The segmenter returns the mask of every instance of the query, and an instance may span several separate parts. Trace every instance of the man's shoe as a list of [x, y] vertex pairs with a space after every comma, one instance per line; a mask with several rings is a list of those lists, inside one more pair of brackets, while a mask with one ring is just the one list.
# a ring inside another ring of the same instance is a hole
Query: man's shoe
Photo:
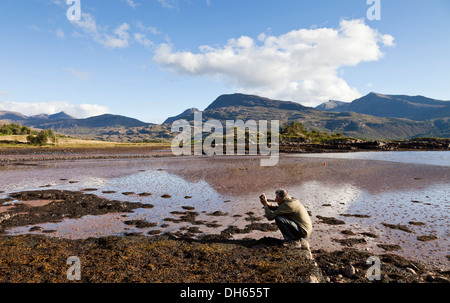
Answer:
[[289, 241], [287, 240], [283, 242], [283, 246], [289, 248], [294, 248], [298, 249], [302, 248], [302, 245], [300, 240], [294, 241], [290, 240], [292, 241]]
[[305, 239], [304, 238], [300, 240], [301, 246], [304, 250], [306, 250], [310, 251], [310, 247], [309, 242]]
[[312, 254], [310, 248], [309, 242], [305, 239], [301, 239], [301, 245], [302, 249], [306, 251], [306, 253], [307, 259], [312, 260], [313, 260]]

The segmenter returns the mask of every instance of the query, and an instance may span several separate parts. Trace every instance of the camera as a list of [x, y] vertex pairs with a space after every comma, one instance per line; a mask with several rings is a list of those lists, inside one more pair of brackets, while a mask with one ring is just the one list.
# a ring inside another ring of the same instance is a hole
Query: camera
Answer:
[[259, 196], [260, 200], [263, 200], [264, 196], [265, 195], [261, 195]]

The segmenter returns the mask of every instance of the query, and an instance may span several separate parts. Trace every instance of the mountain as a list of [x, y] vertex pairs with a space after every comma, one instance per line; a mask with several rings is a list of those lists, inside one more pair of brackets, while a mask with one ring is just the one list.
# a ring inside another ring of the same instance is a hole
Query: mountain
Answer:
[[[279, 120], [281, 128], [288, 122], [296, 121], [303, 123], [306, 128], [331, 133], [340, 133], [346, 136], [367, 139], [406, 139], [416, 137], [435, 137], [450, 138], [450, 113], [448, 107], [450, 102], [431, 99], [421, 96], [385, 95], [373, 93], [349, 103], [338, 101], [330, 101], [316, 108], [308, 107], [289, 101], [274, 100], [253, 95], [237, 94], [222, 95], [212, 102], [202, 113], [203, 120], [219, 120], [225, 128], [227, 120], [237, 121], [260, 120]], [[171, 132], [171, 124], [178, 119], [184, 119], [192, 122], [199, 109], [191, 108], [178, 115], [169, 118], [161, 125], [146, 123], [139, 120], [123, 116], [107, 114], [83, 119], [77, 119], [68, 115], [64, 112], [52, 115], [43, 114], [30, 117], [14, 112], [0, 111], [0, 120], [6, 120], [10, 122], [17, 122], [30, 127], [45, 129], [50, 128], [59, 133], [84, 138], [126, 142], [166, 139], [170, 140], [177, 134]]]
[[[253, 95], [233, 94], [220, 96], [209, 106], [201, 113], [204, 121], [213, 119], [221, 121], [224, 126], [227, 120], [231, 120], [235, 121], [240, 119], [244, 121], [253, 120], [279, 120], [281, 126], [288, 122], [295, 121], [303, 123], [306, 128], [333, 133], [341, 133], [346, 136], [357, 137], [368, 139], [394, 139], [407, 138], [424, 135], [439, 134], [445, 133], [449, 128], [445, 123], [439, 126], [434, 125], [431, 121], [413, 121], [408, 119], [398, 118], [377, 117], [370, 115], [351, 112], [334, 112], [323, 111], [310, 107], [306, 107], [294, 102], [288, 101], [273, 100]], [[180, 117], [189, 121], [193, 121], [194, 117], [193, 113]], [[335, 105], [339, 105], [337, 101]]]
[[308, 108], [298, 103], [287, 101], [273, 100], [266, 98], [253, 95], [237, 94], [230, 95], [224, 95], [220, 96], [204, 110], [206, 111], [226, 108], [241, 107], [253, 108], [258, 107], [278, 109], [283, 110], [287, 110], [302, 111], [308, 109]]
[[72, 119], [76, 119], [76, 118], [70, 115], [69, 115], [63, 111], [62, 112], [47, 116], [51, 120], [63, 120]]
[[19, 121], [27, 119], [27, 116], [24, 115], [16, 112], [6, 111], [0, 111], [0, 120], [8, 120], [12, 122], [17, 121]]
[[[27, 116], [19, 113], [4, 111], [0, 111], [0, 121], [7, 123], [19, 123], [26, 126], [39, 129], [51, 129], [58, 133], [76, 136], [82, 138], [109, 140], [109, 137], [104, 135], [114, 136], [118, 135], [124, 137], [124, 141], [133, 141], [133, 137], [138, 137], [142, 133], [150, 133], [154, 136], [154, 132], [142, 131], [127, 131], [127, 129], [148, 127], [155, 124], [146, 123], [139, 120], [119, 115], [106, 114], [82, 119], [78, 119], [63, 112], [50, 115], [46, 114], [42, 114], [31, 116]], [[147, 137], [143, 139], [151, 139]]]
[[195, 113], [199, 112], [199, 109], [195, 108], [189, 108], [182, 113], [176, 116], [170, 117], [166, 119], [163, 123], [164, 124], [171, 124], [175, 121], [183, 118], [184, 117], [188, 116]]
[[371, 93], [361, 98], [357, 99], [350, 103], [335, 101], [330, 101], [315, 108], [323, 111], [344, 112], [352, 112], [371, 115], [378, 117], [387, 117], [404, 118], [416, 121], [423, 121], [450, 117], [450, 102], [433, 99], [421, 96], [393, 95], [385, 95], [377, 93]]
[[[349, 103], [341, 101], [330, 100], [330, 101], [323, 103], [315, 108], [322, 111], [336, 111], [341, 112], [346, 111], [346, 107], [350, 104]], [[335, 109], [339, 109], [340, 110], [335, 110]]]
[[28, 123], [32, 123], [36, 124], [37, 123], [41, 123], [44, 121], [67, 120], [74, 119], [78, 119], [74, 117], [69, 115], [63, 111], [58, 113], [50, 115], [44, 113], [27, 117], [25, 116], [24, 120], [28, 120]]

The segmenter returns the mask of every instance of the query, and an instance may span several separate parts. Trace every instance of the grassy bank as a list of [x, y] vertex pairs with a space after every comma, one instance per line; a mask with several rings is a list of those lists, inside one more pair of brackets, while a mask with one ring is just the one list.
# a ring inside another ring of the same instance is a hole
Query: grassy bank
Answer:
[[91, 149], [114, 148], [144, 148], [148, 147], [155, 148], [153, 147], [170, 148], [170, 143], [128, 143], [112, 142], [96, 140], [89, 140], [65, 137], [58, 138], [56, 144], [51, 143], [41, 146], [29, 144], [27, 141], [27, 135], [5, 135], [0, 137], [0, 149], [46, 149], [50, 150], [57, 149]]

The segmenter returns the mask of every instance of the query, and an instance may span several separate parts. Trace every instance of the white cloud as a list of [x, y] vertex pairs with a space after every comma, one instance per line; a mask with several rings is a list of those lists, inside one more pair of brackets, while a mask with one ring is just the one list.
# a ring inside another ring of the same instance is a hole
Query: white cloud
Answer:
[[9, 93], [6, 91], [0, 91], [0, 96], [9, 96]]
[[58, 38], [63, 39], [65, 38], [65, 35], [62, 29], [60, 28], [58, 28], [55, 33]]
[[147, 33], [154, 35], [157, 35], [161, 33], [156, 27], [148, 26], [144, 25], [141, 21], [136, 21], [138, 22], [135, 22], [136, 27], [142, 31], [142, 32]]
[[83, 104], [77, 105], [71, 104], [66, 101], [44, 102], [33, 103], [13, 102], [8, 102], [0, 101], [0, 110], [18, 112], [29, 116], [43, 113], [50, 114], [60, 113], [58, 112], [64, 111], [68, 114], [78, 118], [85, 118], [99, 115], [104, 114], [109, 112], [108, 108], [104, 106], [93, 104]]
[[376, 30], [365, 24], [363, 19], [356, 20], [342, 20], [338, 28], [322, 28], [294, 30], [280, 36], [268, 36], [264, 34], [259, 35], [257, 40], [245, 36], [235, 39], [231, 39], [222, 47], [201, 46], [198, 53], [186, 51], [174, 51], [172, 45], [168, 43], [159, 45], [156, 50], [153, 60], [161, 67], [177, 73], [195, 76], [212, 76], [219, 80], [224, 82], [243, 93], [259, 94], [268, 97], [296, 101], [309, 106], [314, 106], [331, 99], [337, 100], [350, 101], [361, 96], [357, 89], [350, 87], [339, 72], [343, 66], [355, 66], [363, 62], [376, 61], [384, 57], [380, 46], [394, 46], [394, 38], [389, 35], [382, 35]]
[[145, 46], [146, 47], [150, 47], [154, 45], [154, 44], [151, 40], [147, 39], [146, 35], [141, 33], [135, 33], [134, 36], [135, 40], [140, 44]]
[[39, 26], [35, 25], [29, 25], [31, 26], [26, 26], [26, 28], [34, 31], [41, 31], [41, 28]]
[[71, 22], [83, 31], [86, 35], [90, 36], [93, 40], [105, 47], [113, 49], [118, 48], [125, 48], [129, 46], [129, 40], [130, 34], [127, 32], [130, 30], [130, 26], [126, 23], [122, 24], [115, 29], [112, 34], [107, 31], [108, 27], [102, 27], [97, 25], [95, 18], [91, 14], [87, 13], [83, 13], [81, 20], [77, 21], [77, 20]]
[[72, 68], [63, 68], [63, 70], [69, 71], [72, 75], [82, 80], [89, 81], [87, 80], [91, 80], [92, 76], [92, 74], [87, 72], [80, 71]]
[[172, 9], [177, 8], [177, 1], [175, 0], [157, 0], [162, 6], [163, 8], [167, 8]]
[[125, 1], [130, 7], [134, 8], [133, 9], [137, 7], [138, 4], [133, 1], [134, 0], [122, 0]]

